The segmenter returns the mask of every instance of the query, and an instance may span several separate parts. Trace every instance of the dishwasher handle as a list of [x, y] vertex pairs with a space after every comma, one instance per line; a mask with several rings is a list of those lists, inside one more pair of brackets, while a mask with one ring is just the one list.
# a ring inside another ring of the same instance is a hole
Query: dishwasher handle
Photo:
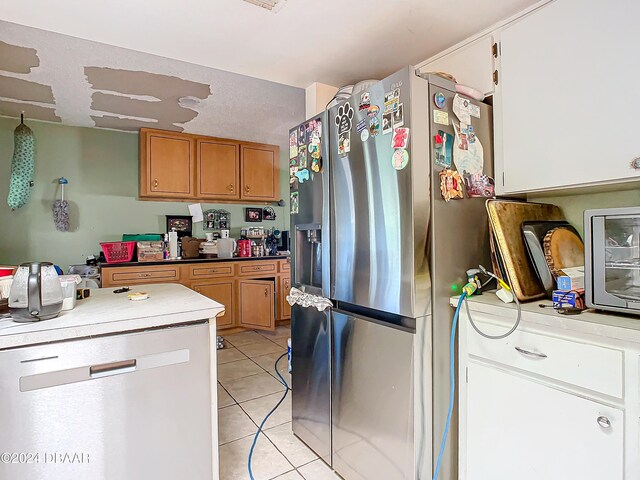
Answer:
[[91, 378], [96, 378], [132, 372], [136, 370], [137, 366], [137, 360], [135, 359], [113, 362], [91, 366], [89, 370]]

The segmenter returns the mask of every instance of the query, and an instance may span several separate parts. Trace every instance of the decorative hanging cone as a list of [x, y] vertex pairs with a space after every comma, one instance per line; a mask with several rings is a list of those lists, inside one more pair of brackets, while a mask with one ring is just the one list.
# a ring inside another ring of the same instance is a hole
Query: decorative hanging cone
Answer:
[[31, 129], [21, 122], [14, 132], [14, 152], [12, 160], [11, 175], [9, 191], [7, 202], [10, 208], [14, 210], [23, 206], [28, 202], [33, 184], [35, 155], [35, 139]]

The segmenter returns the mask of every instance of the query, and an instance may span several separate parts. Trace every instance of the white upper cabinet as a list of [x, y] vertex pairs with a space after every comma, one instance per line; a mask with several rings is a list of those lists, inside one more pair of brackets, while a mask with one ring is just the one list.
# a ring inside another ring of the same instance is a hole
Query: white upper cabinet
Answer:
[[420, 67], [421, 72], [432, 72], [439, 71], [448, 73], [454, 76], [459, 83], [476, 89], [487, 95], [493, 94], [494, 88], [493, 78], [494, 66], [494, 60], [492, 49], [494, 41], [492, 36], [487, 35], [465, 45], [458, 47], [443, 55], [429, 60]]
[[638, 120], [640, 108], [640, 55], [637, 50], [640, 43], [640, 0], [556, 0], [505, 28], [500, 34], [499, 81], [495, 96], [496, 140], [496, 174], [499, 193], [518, 193], [613, 182], [640, 178], [640, 170], [631, 168], [631, 162], [640, 155]]

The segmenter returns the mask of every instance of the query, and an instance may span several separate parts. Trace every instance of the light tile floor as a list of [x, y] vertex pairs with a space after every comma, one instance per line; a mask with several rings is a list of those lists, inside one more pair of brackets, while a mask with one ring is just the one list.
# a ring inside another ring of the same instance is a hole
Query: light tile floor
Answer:
[[[225, 336], [225, 348], [218, 351], [218, 391], [220, 475], [221, 480], [248, 480], [247, 461], [250, 447], [257, 429], [266, 414], [277, 404], [285, 390], [283, 385], [278, 381], [274, 368], [275, 360], [286, 351], [287, 340], [290, 336], [290, 328], [281, 326], [274, 332], [246, 332]], [[338, 476], [291, 432], [291, 393], [268, 420], [254, 450], [252, 465], [255, 480], [338, 480]], [[278, 364], [278, 369], [290, 385], [286, 356]]]

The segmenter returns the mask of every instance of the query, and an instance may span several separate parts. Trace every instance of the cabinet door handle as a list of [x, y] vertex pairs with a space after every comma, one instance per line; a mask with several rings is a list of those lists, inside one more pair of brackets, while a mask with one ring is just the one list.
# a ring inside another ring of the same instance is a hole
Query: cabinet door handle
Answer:
[[603, 416], [599, 416], [597, 419], [597, 423], [598, 423], [600, 427], [605, 428], [607, 429], [611, 427], [611, 423], [609, 419], [607, 417]]
[[149, 277], [152, 275], [149, 273], [140, 273], [139, 276], [142, 277]]
[[250, 192], [250, 188], [247, 184], [245, 187], [245, 192], [248, 193]]
[[265, 292], [264, 290], [265, 297], [268, 297], [268, 288], [265, 288]]
[[523, 355], [529, 357], [540, 359], [548, 358], [547, 357], [547, 355], [543, 353], [529, 351], [516, 346], [515, 349], [517, 351]]
[[231, 192], [235, 191], [234, 190], [234, 186], [235, 185], [232, 184], [228, 185], [227, 190]]
[[156, 179], [154, 179], [153, 186], [154, 189], [157, 189], [159, 184], [158, 180]]

